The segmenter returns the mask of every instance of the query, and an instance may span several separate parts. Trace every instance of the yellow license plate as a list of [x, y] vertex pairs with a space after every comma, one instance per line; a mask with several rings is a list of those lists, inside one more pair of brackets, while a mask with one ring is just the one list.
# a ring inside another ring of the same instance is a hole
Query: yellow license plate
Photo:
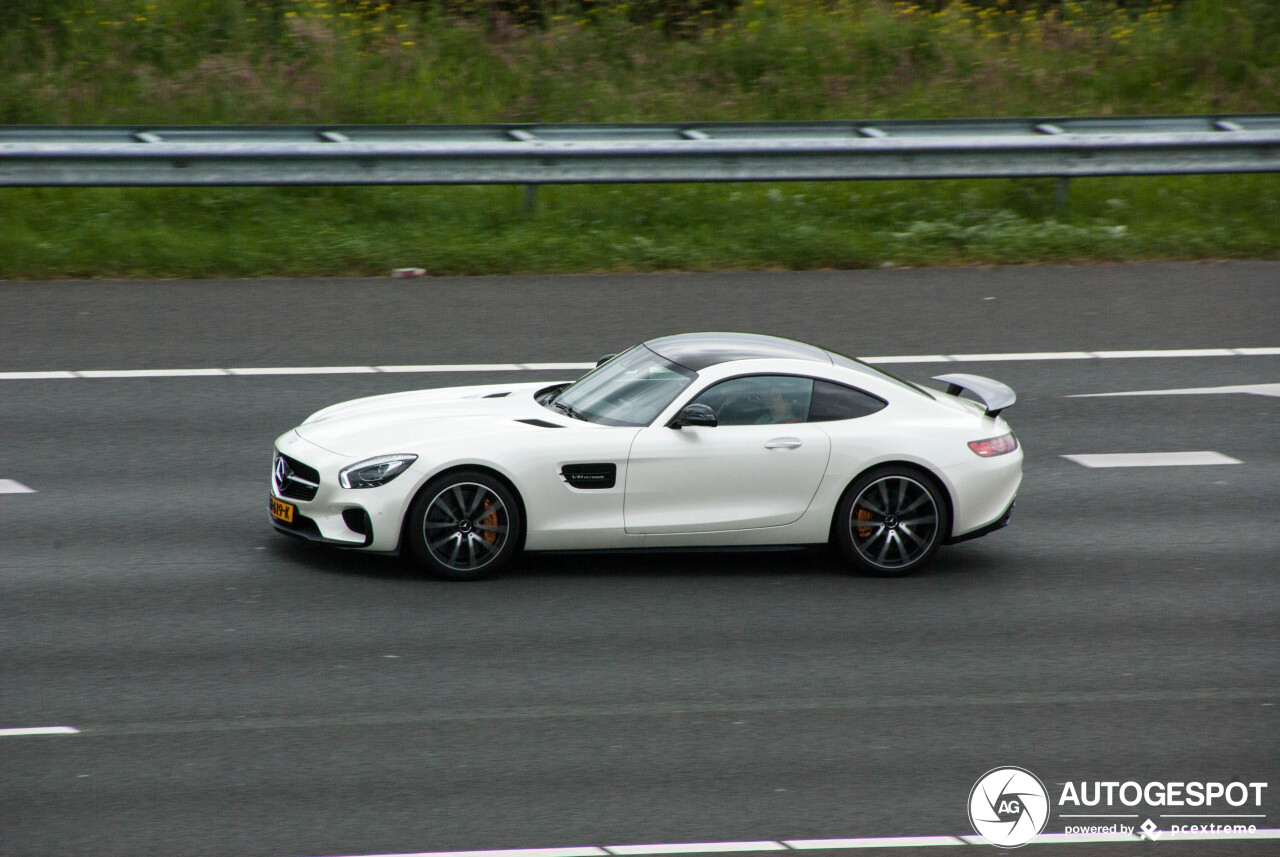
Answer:
[[283, 502], [271, 496], [270, 501], [270, 512], [271, 516], [286, 523], [292, 523], [295, 509], [295, 507], [291, 504]]

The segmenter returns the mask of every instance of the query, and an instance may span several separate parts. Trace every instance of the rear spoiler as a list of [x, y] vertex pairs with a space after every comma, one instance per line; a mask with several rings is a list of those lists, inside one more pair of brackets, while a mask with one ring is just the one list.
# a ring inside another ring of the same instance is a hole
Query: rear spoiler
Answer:
[[992, 379], [981, 376], [957, 373], [939, 376], [934, 376], [932, 380], [940, 381], [948, 384], [947, 393], [951, 395], [957, 395], [963, 390], [968, 390], [973, 393], [983, 402], [987, 416], [995, 417], [1003, 410], [1016, 402], [1016, 394], [1010, 387]]

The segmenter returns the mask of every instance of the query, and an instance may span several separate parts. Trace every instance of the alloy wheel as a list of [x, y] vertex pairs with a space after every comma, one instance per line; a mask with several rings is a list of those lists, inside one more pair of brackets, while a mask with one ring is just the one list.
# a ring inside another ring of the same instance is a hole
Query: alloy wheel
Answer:
[[940, 518], [937, 504], [931, 492], [920, 482], [907, 476], [895, 474], [881, 477], [866, 485], [853, 502], [849, 519], [849, 532], [853, 546], [865, 562], [879, 569], [904, 569], [918, 562], [929, 553], [938, 537]]
[[511, 535], [511, 517], [506, 505], [498, 494], [487, 486], [473, 482], [459, 482], [447, 486], [430, 501], [422, 520], [422, 538], [432, 558], [443, 567], [457, 572], [473, 572], [482, 569], [499, 556]]

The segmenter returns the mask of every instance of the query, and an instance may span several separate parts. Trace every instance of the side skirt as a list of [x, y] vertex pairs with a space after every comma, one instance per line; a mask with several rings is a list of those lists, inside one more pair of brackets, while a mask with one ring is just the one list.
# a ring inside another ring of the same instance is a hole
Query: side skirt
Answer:
[[721, 546], [663, 546], [624, 548], [556, 549], [526, 550], [526, 554], [553, 555], [597, 555], [632, 554], [636, 555], [651, 554], [720, 553], [759, 553], [794, 552], [825, 548], [825, 543], [802, 543], [786, 545], [743, 545]]

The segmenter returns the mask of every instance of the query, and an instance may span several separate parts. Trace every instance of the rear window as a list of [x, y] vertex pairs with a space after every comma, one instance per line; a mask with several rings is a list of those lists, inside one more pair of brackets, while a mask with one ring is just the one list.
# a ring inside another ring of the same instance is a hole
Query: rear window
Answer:
[[808, 422], [834, 421], [858, 418], [877, 412], [887, 405], [884, 401], [867, 393], [839, 384], [823, 380], [815, 380], [808, 418]]
[[931, 392], [913, 383], [897, 377], [883, 370], [860, 361], [837, 353], [828, 351], [834, 365], [844, 368], [850, 368], [894, 383], [905, 389], [911, 390], [919, 394], [932, 398]]

